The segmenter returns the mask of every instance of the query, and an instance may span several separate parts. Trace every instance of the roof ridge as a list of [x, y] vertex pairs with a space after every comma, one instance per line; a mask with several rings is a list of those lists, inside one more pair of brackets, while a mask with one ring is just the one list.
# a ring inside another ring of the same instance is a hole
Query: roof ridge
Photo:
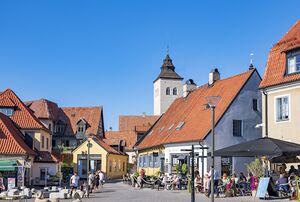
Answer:
[[24, 110], [28, 113], [37, 124], [40, 125], [41, 129], [43, 129], [47, 131], [49, 130], [39, 121], [39, 120], [33, 113], [25, 104], [14, 92], [14, 91], [8, 88], [4, 92], [0, 94], [0, 96], [3, 95], [5, 96], [5, 93], [14, 97], [18, 103], [13, 102], [17, 105], [19, 104], [23, 109]]

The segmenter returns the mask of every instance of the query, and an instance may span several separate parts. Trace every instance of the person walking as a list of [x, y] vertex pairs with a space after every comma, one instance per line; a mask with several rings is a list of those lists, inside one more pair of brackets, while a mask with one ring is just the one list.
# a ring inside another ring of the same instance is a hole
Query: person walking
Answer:
[[77, 172], [73, 172], [75, 173], [71, 176], [70, 181], [71, 193], [71, 197], [73, 192], [74, 189], [77, 190], [79, 184], [79, 180], [80, 178], [77, 174]]
[[102, 188], [103, 188], [104, 180], [105, 177], [103, 172], [100, 170], [99, 175], [99, 183], [101, 187]]
[[[215, 197], [219, 197], [218, 183], [219, 181], [219, 173], [215, 168], [214, 170], [214, 192], [215, 192], [217, 196]], [[209, 182], [209, 186], [208, 193], [205, 195], [208, 197], [210, 197], [211, 191], [211, 180]], [[211, 169], [208, 175], [210, 179], [211, 179], [212, 175], [212, 171]]]
[[94, 173], [90, 172], [89, 171], [88, 180], [89, 192], [92, 193], [94, 187], [93, 184], [94, 186], [94, 182], [95, 176], [94, 178]]

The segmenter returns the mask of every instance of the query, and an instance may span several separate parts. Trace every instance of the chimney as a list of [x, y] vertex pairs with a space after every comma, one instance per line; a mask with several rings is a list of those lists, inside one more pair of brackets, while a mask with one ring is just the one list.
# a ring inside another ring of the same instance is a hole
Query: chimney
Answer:
[[188, 94], [197, 88], [197, 86], [192, 79], [188, 79], [190, 80], [187, 80], [183, 87], [183, 96], [184, 98], [188, 96]]
[[214, 70], [213, 68], [209, 74], [209, 80], [208, 84], [210, 85], [214, 84], [215, 81], [220, 80], [220, 74], [217, 68], [214, 68]]

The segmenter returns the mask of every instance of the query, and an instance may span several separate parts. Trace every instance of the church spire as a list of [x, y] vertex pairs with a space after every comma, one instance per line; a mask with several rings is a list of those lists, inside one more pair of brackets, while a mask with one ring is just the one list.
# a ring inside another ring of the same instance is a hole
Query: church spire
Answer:
[[172, 60], [169, 55], [168, 53], [165, 58], [161, 67], [161, 71], [159, 75], [154, 81], [154, 82], [158, 80], [159, 79], [169, 79], [182, 80], [184, 79], [175, 72], [175, 67], [172, 62]]

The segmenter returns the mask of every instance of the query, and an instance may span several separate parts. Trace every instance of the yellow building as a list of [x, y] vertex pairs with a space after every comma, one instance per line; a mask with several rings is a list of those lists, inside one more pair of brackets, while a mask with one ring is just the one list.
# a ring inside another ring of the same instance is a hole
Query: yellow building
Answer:
[[120, 178], [127, 173], [128, 156], [116, 150], [108, 145], [103, 141], [100, 138], [94, 137], [90, 138], [77, 147], [72, 153], [73, 155], [73, 161], [74, 171], [78, 173], [81, 178], [86, 178], [87, 174], [87, 163], [88, 143], [89, 140], [90, 144], [90, 161], [89, 166], [91, 172], [95, 172], [99, 170], [103, 171], [106, 175], [107, 179], [113, 179]]
[[300, 130], [300, 74], [300, 44], [295, 42], [300, 40], [300, 20], [298, 20], [296, 24], [284, 35], [278, 43], [274, 45], [270, 51], [264, 76], [260, 85], [263, 95], [263, 103], [262, 107], [263, 115], [263, 135], [269, 137], [288, 141], [300, 144], [299, 132]]
[[158, 173], [158, 172], [162, 171], [161, 167], [164, 167], [164, 159], [160, 158], [163, 156], [164, 156], [164, 147], [162, 146], [158, 147], [153, 147], [148, 149], [140, 150], [139, 149], [138, 160], [138, 170], [144, 169], [146, 175], [157, 175]]

